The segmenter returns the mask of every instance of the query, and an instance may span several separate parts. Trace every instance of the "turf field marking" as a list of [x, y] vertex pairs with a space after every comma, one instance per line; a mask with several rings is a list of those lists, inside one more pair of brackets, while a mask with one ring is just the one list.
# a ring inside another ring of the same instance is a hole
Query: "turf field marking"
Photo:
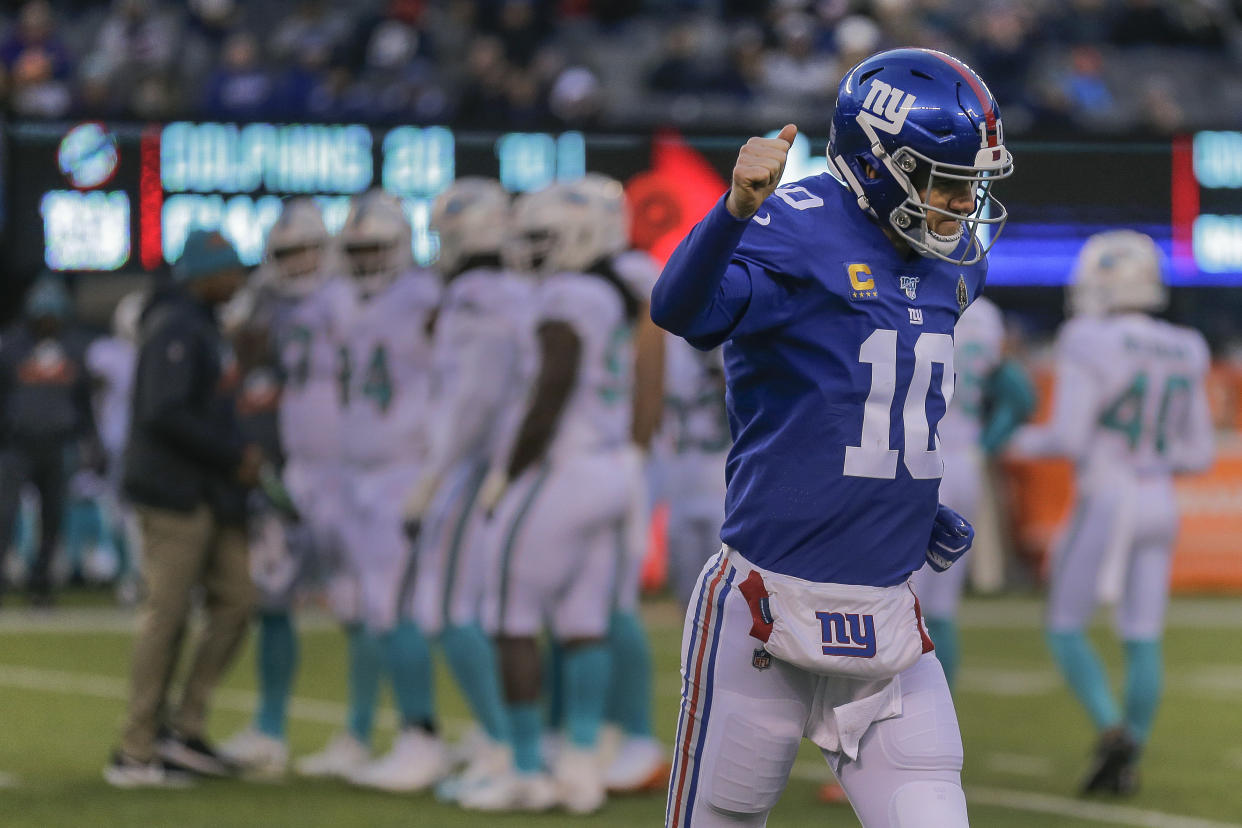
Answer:
[[1223, 822], [1183, 816], [1129, 806], [1085, 801], [1052, 795], [1016, 790], [987, 787], [969, 786], [966, 790], [968, 801], [1011, 809], [1142, 828], [1242, 828], [1239, 823]]
[[[96, 633], [101, 632], [132, 632], [136, 627], [137, 613], [135, 609], [112, 606], [58, 608], [52, 612], [6, 611], [0, 614], [0, 635], [31, 632]], [[1044, 603], [1041, 599], [1007, 595], [1004, 599], [968, 599], [961, 607], [960, 622], [964, 629], [1041, 629], [1043, 621]], [[1171, 628], [1196, 629], [1242, 629], [1242, 603], [1225, 599], [1190, 597], [1173, 598], [1167, 613], [1167, 626]], [[684, 612], [671, 601], [657, 600], [644, 605], [644, 613], [651, 626], [679, 628]], [[330, 614], [313, 607], [296, 613], [299, 630], [318, 630], [333, 629], [337, 626]]]
[[[966, 785], [966, 795], [969, 802], [998, 807], [1009, 810], [1060, 816], [1113, 825], [1133, 826], [1137, 828], [1242, 828], [1242, 824], [1210, 820], [1121, 805], [1093, 802], [1059, 796], [1012, 789]], [[821, 783], [831, 780], [831, 773], [821, 763], [798, 762], [790, 776], [797, 780]]]
[[[968, 786], [966, 793], [970, 801], [1013, 810], [1062, 816], [1140, 828], [1242, 828], [1242, 824], [1214, 821], [1125, 806], [1089, 802], [1046, 794], [990, 787]], [[121, 701], [127, 699], [128, 681], [120, 677], [0, 664], [0, 687], [86, 696]], [[334, 702], [294, 697], [290, 709], [291, 718], [329, 725], [339, 725], [345, 720], [346, 706]], [[248, 714], [253, 712], [256, 696], [251, 692], [222, 687], [215, 693], [214, 704], [218, 708]], [[792, 778], [814, 782], [827, 782], [831, 774], [822, 763], [800, 763], [793, 769]], [[377, 725], [390, 730], [396, 725], [391, 710], [381, 712]], [[448, 719], [443, 721], [448, 730], [461, 731], [467, 724], [459, 719]], [[17, 781], [14, 777], [0, 773], [0, 789], [8, 780]], [[1236, 757], [1242, 759], [1242, 750]]]
[[994, 771], [1013, 775], [1037, 777], [1051, 776], [1054, 768], [1052, 760], [1047, 757], [1022, 754], [995, 752], [986, 755], [985, 762], [988, 768]]
[[[86, 696], [124, 702], [128, 697], [128, 680], [118, 677], [4, 664], [0, 666], [0, 687]], [[341, 703], [297, 697], [291, 698], [290, 715], [294, 718], [315, 723], [341, 726], [345, 721], [347, 707]], [[214, 693], [213, 704], [216, 708], [249, 714], [254, 712], [256, 693], [229, 688], [219, 688]], [[382, 710], [376, 723], [381, 727], [391, 729], [397, 724], [392, 710]], [[458, 727], [461, 723], [455, 720], [451, 724]]]
[[1053, 671], [1041, 669], [1021, 669], [990, 667], [980, 664], [976, 664], [963, 670], [960, 681], [961, 688], [966, 691], [995, 696], [1017, 697], [1046, 695], [1060, 691], [1062, 682]]
[[0, 772], [0, 789], [6, 789], [18, 787], [20, 784], [18, 777], [12, 774]]

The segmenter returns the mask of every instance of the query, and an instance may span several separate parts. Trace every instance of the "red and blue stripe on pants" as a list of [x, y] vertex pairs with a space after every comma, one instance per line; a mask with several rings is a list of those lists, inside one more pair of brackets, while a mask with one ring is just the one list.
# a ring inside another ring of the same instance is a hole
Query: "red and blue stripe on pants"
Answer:
[[715, 565], [706, 571], [698, 590], [699, 598], [689, 642], [683, 657], [684, 669], [682, 699], [675, 748], [675, 756], [666, 811], [666, 828], [685, 828], [691, 824], [698, 786], [701, 757], [711, 710], [717, 652], [724, 618], [724, 603], [736, 575], [736, 569], [727, 565], [723, 552], [718, 555]]

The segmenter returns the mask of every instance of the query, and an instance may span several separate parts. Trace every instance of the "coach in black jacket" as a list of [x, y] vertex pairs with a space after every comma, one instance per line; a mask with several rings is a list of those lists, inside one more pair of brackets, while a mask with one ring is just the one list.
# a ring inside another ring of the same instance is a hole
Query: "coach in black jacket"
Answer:
[[[77, 444], [79, 460], [92, 466], [102, 458], [92, 411], [90, 376], [85, 363], [87, 339], [68, 324], [71, 311], [71, 299], [60, 279], [45, 273], [27, 294], [24, 322], [5, 332], [0, 348], [0, 570], [14, 529], [23, 485], [32, 483], [40, 497], [40, 543], [26, 586], [33, 604], [48, 605], [52, 599], [51, 565], [63, 516], [67, 480], [66, 453]], [[0, 571], [0, 590], [5, 583]]]
[[[242, 439], [235, 408], [237, 369], [216, 320], [216, 308], [229, 300], [242, 284], [245, 274], [234, 248], [217, 232], [193, 231], [173, 271], [173, 282], [155, 293], [141, 318], [139, 353], [134, 383], [131, 433], [125, 454], [124, 489], [138, 513], [143, 539], [142, 572], [147, 591], [134, 653], [130, 702], [121, 747], [104, 773], [109, 782], [126, 787], [172, 783], [177, 770], [224, 776], [230, 769], [203, 740], [207, 699], [241, 644], [254, 603], [244, 528], [245, 490], [256, 482], [263, 452]], [[166, 695], [191, 606], [192, 590], [202, 585], [207, 617], [179, 703], [164, 720]]]

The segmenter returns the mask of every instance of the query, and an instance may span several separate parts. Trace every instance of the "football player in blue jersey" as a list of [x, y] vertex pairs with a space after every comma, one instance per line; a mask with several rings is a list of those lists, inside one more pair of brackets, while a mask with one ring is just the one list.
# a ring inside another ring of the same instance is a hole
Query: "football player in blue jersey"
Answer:
[[724, 546], [705, 566], [688, 610], [683, 635], [683, 692], [666, 820], [670, 827], [762, 826], [783, 790], [803, 736], [819, 745], [865, 827], [969, 824], [961, 785], [962, 745], [952, 700], [908, 580], [926, 562], [945, 569], [968, 550], [974, 530], [937, 500], [943, 466], [935, 429], [953, 393], [953, 328], [958, 317], [984, 289], [987, 249], [1008, 216], [991, 185], [1013, 171], [996, 103], [979, 77], [957, 59], [931, 50], [903, 49], [876, 54], [849, 70], [839, 88], [828, 152], [833, 172], [778, 186], [796, 127], [788, 124], [775, 139], [752, 138], [740, 151], [729, 191], [676, 249], [652, 293], [652, 317], [657, 323], [703, 350], [723, 343], [733, 447], [728, 458]]

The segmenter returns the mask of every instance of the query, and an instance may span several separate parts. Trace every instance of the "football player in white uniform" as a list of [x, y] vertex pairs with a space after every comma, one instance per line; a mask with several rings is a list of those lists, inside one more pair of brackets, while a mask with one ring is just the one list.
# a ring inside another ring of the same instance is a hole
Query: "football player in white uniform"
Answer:
[[[298, 644], [290, 613], [298, 594], [310, 579], [324, 579], [332, 606], [350, 638], [351, 712], [356, 712], [354, 664], [359, 662], [356, 609], [349, 600], [351, 579], [343, 569], [337, 528], [340, 520], [340, 463], [336, 349], [334, 335], [348, 309], [349, 288], [337, 275], [320, 209], [309, 197], [288, 199], [265, 241], [265, 258], [246, 291], [246, 297], [234, 303], [236, 313], [248, 316], [245, 325], [263, 335], [281, 384], [275, 419], [284, 465], [275, 488], [283, 487], [291, 501], [286, 510], [297, 518], [269, 509], [251, 519], [251, 570], [261, 598], [256, 659], [259, 699], [253, 723], [221, 746], [222, 753], [255, 777], [278, 777], [286, 771], [289, 752], [285, 734], [288, 704], [298, 664]], [[371, 686], [378, 682], [378, 658], [361, 659], [371, 665]], [[361, 706], [365, 711], [361, 725], [367, 733], [373, 701]]]
[[134, 291], [121, 298], [113, 311], [111, 336], [100, 337], [92, 341], [86, 353], [86, 365], [93, 379], [95, 416], [101, 444], [106, 456], [107, 484], [102, 502], [105, 519], [105, 528], [118, 555], [118, 597], [125, 603], [133, 603], [137, 598], [137, 555], [140, 536], [132, 513], [121, 494], [122, 456], [129, 431], [130, 399], [135, 364], [139, 320], [148, 296], [147, 291]]
[[[1032, 383], [1016, 361], [1004, 357], [1004, 321], [1000, 309], [985, 297], [980, 297], [965, 310], [954, 327], [954, 364], [957, 376], [953, 399], [937, 430], [945, 470], [940, 487], [940, 500], [978, 527], [987, 479], [986, 459], [998, 452], [1034, 409], [1035, 398]], [[913, 577], [913, 585], [920, 602], [924, 620], [951, 689], [954, 684], [961, 655], [956, 618], [968, 567], [959, 566], [940, 572], [925, 564]]]
[[[462, 795], [463, 806], [482, 809], [545, 808], [559, 802], [572, 812], [592, 812], [605, 801], [604, 772], [597, 748], [610, 680], [609, 626], [630, 564], [623, 533], [631, 518], [642, 466], [632, 444], [633, 327], [640, 300], [614, 276], [585, 273], [606, 252], [605, 229], [595, 220], [588, 196], [562, 184], [519, 197], [514, 208], [514, 237], [506, 249], [523, 270], [542, 274], [537, 301], [538, 370], [530, 398], [511, 446], [488, 473], [480, 499], [494, 510], [484, 622], [497, 639], [509, 712], [517, 773]], [[563, 649], [564, 717], [568, 741], [557, 757], [553, 780], [542, 773], [538, 634], [546, 624]]]
[[674, 594], [683, 607], [688, 603], [708, 555], [718, 541], [720, 529], [724, 520], [725, 462], [732, 442], [725, 404], [724, 370], [721, 350], [699, 351], [680, 338], [672, 337], [667, 342], [667, 378], [665, 394], [665, 425], [661, 433], [665, 453], [662, 486], [666, 491], [669, 508], [667, 535], [669, 579]]
[[407, 530], [416, 546], [419, 563], [411, 613], [426, 634], [438, 637], [442, 653], [486, 737], [461, 777], [438, 789], [438, 794], [453, 798], [482, 778], [507, 773], [511, 767], [510, 734], [494, 647], [478, 621], [483, 588], [482, 547], [479, 536], [483, 514], [477, 498], [505, 421], [522, 408], [530, 372], [534, 281], [502, 268], [500, 257], [509, 227], [510, 197], [496, 180], [480, 178], [461, 178], [435, 200], [430, 224], [441, 240], [437, 267], [446, 287], [434, 328], [429, 454], [420, 478], [406, 504]]
[[[1091, 236], [1079, 255], [1069, 292], [1070, 319], [1058, 333], [1055, 406], [1050, 424], [1022, 428], [1014, 439], [1015, 450], [1025, 455], [1062, 455], [1075, 460], [1077, 499], [1070, 527], [1054, 552], [1047, 617], [1047, 640], [1058, 667], [1100, 734], [1095, 758], [1083, 784], [1083, 792], [1132, 793], [1137, 785], [1137, 762], [1158, 708], [1162, 678], [1161, 639], [1168, 596], [1170, 560], [1179, 522], [1171, 476], [1206, 468], [1213, 458], [1213, 432], [1204, 383], [1209, 366], [1209, 350], [1200, 333], [1149, 316], [1166, 304], [1159, 252], [1151, 238], [1127, 229]], [[1104, 669], [1084, 633], [1101, 596], [1116, 601], [1115, 623], [1124, 645], [1126, 667], [1123, 703], [1117, 704]]]
[[358, 300], [340, 345], [340, 389], [342, 397], [342, 450], [346, 473], [342, 535], [347, 556], [360, 581], [361, 617], [368, 633], [377, 637], [401, 718], [401, 728], [388, 755], [346, 773], [354, 784], [394, 791], [413, 791], [429, 787], [445, 774], [447, 757], [435, 723], [431, 653], [426, 638], [409, 612], [417, 562], [403, 530], [404, 504], [425, 467], [431, 367], [430, 327], [441, 292], [435, 274], [412, 265], [411, 227], [397, 198], [373, 189], [354, 198], [339, 240]]
[[651, 500], [647, 485], [646, 460], [662, 418], [666, 335], [650, 320], [649, 295], [659, 275], [659, 266], [645, 251], [629, 248], [629, 207], [621, 182], [599, 173], [589, 173], [571, 186], [588, 198], [591, 217], [601, 231], [602, 248], [586, 271], [612, 281], [625, 294], [627, 319], [632, 312], [633, 370], [630, 435], [641, 472], [632, 482], [631, 506], [623, 532], [625, 564], [610, 622], [608, 640], [613, 664], [625, 667], [613, 670], [605, 714], [606, 721], [620, 733], [621, 740], [606, 760], [605, 783], [608, 790], [622, 792], [665, 790], [670, 768], [666, 749], [655, 739], [652, 724], [652, 661], [648, 637], [638, 609], [641, 571], [648, 537]]

